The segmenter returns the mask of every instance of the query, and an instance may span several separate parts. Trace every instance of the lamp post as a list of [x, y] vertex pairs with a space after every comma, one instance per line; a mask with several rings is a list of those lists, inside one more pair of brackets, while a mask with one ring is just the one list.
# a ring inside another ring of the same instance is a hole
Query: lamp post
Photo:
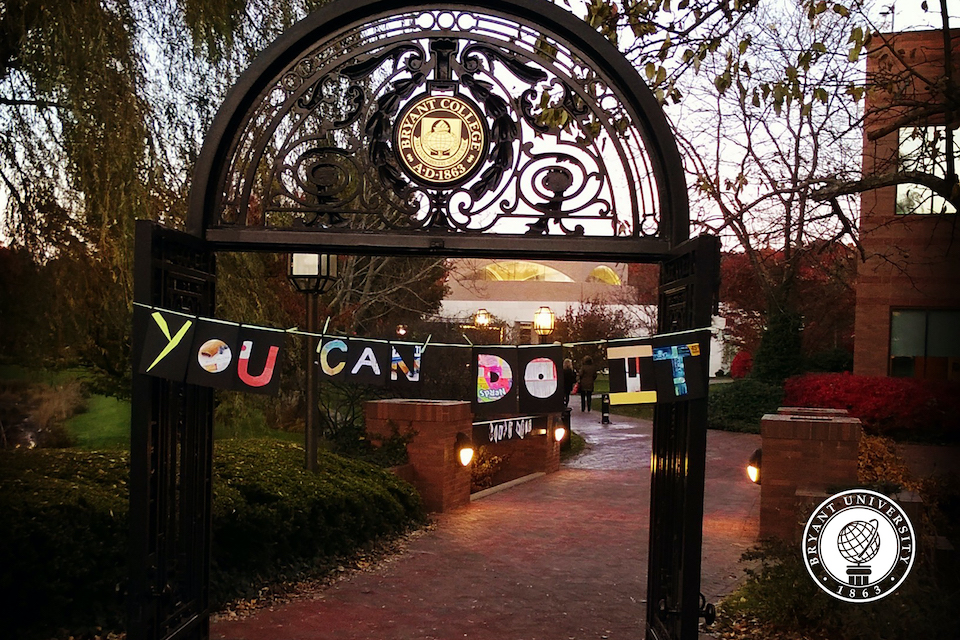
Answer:
[[555, 314], [548, 306], [542, 306], [534, 313], [533, 324], [533, 328], [536, 334], [542, 338], [548, 336], [554, 331], [555, 325]]
[[490, 324], [491, 320], [491, 314], [484, 308], [480, 308], [476, 313], [474, 319], [474, 325], [479, 328], [483, 329], [487, 328]]
[[337, 256], [326, 254], [291, 254], [288, 273], [288, 278], [295, 289], [305, 295], [306, 307], [306, 330], [308, 334], [304, 360], [306, 374], [305, 387], [306, 408], [305, 425], [305, 468], [310, 471], [317, 471], [319, 409], [318, 404], [318, 378], [314, 361], [317, 346], [318, 318], [318, 297], [332, 285], [337, 276]]

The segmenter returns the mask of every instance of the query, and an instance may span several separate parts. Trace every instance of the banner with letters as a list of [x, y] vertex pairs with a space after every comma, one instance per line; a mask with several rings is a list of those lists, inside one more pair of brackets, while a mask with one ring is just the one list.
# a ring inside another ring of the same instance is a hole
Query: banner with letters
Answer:
[[519, 410], [517, 376], [518, 367], [517, 348], [500, 346], [474, 347], [471, 367], [472, 377], [476, 382], [472, 403], [472, 411], [475, 416], [486, 416], [516, 414]]
[[277, 364], [285, 341], [286, 332], [202, 318], [160, 309], [137, 312], [138, 321], [148, 323], [140, 350], [137, 372], [174, 381], [222, 389], [269, 394], [275, 393], [278, 388]]
[[505, 415], [513, 413], [539, 413], [558, 412], [562, 410], [562, 385], [560, 379], [562, 360], [562, 346], [552, 345], [508, 347], [502, 346], [474, 346], [472, 362], [473, 377], [476, 381], [476, 392], [472, 400], [473, 415], [484, 416]]
[[562, 346], [557, 344], [532, 347], [522, 347], [518, 349], [518, 362], [521, 372], [519, 391], [519, 412], [525, 414], [560, 412], [563, 408], [562, 369], [563, 353]]
[[[276, 393], [279, 387], [278, 367], [287, 335], [304, 333], [228, 322], [137, 304], [134, 317], [136, 323], [146, 326], [134, 348], [139, 357], [136, 368], [139, 373], [206, 387], [269, 394]], [[609, 341], [607, 349], [611, 404], [665, 403], [706, 397], [708, 381], [709, 329], [698, 330], [634, 339]], [[557, 412], [563, 410], [561, 368], [564, 346], [552, 344], [531, 346], [501, 345], [434, 345], [438, 347], [462, 347], [471, 349], [470, 373], [475, 389], [471, 402], [474, 415], [487, 418]], [[420, 384], [426, 344], [313, 334], [319, 340], [314, 365], [323, 379], [385, 387], [406, 388]], [[452, 370], [449, 375], [463, 375]]]

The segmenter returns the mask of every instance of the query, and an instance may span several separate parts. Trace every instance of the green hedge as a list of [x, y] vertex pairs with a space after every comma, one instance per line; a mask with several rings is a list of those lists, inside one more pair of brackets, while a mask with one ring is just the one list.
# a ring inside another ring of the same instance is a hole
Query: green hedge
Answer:
[[283, 574], [321, 565], [338, 555], [348, 553], [381, 535], [395, 533], [423, 517], [420, 497], [414, 488], [391, 473], [372, 465], [321, 451], [318, 460], [318, 474], [303, 471], [303, 449], [297, 445], [267, 441], [234, 440], [218, 443], [216, 451], [213, 511], [213, 562], [211, 579], [213, 600], [220, 602], [253, 592], [260, 583]]
[[32, 638], [51, 634], [61, 627], [76, 625], [78, 629], [97, 626], [114, 627], [122, 622], [123, 602], [122, 586], [124, 582], [127, 559], [127, 488], [128, 462], [126, 453], [102, 453], [50, 449], [4, 452], [0, 456], [0, 513], [4, 523], [0, 545], [0, 619], [9, 638]]
[[[0, 451], [0, 510], [5, 525], [0, 543], [0, 614], [5, 638], [43, 638], [65, 629], [75, 634], [96, 628], [119, 629], [123, 624], [127, 552], [127, 490], [128, 458], [126, 452], [88, 452], [73, 450]], [[397, 533], [424, 517], [418, 493], [386, 470], [321, 451], [317, 475], [302, 470], [303, 449], [291, 444], [267, 440], [217, 441], [214, 468], [212, 599], [216, 603], [247, 595], [264, 581], [321, 567], [383, 534]]]
[[708, 428], [732, 431], [755, 433], [760, 433], [760, 420], [765, 413], [775, 413], [783, 400], [783, 390], [781, 386], [747, 377], [728, 383], [711, 385], [709, 389], [708, 408]]

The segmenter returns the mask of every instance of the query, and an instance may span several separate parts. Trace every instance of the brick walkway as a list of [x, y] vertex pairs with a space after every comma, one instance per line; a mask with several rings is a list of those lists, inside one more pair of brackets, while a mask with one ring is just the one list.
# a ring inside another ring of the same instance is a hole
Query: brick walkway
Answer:
[[[614, 425], [599, 425], [599, 413], [584, 414], [574, 411], [574, 428], [593, 444], [587, 453], [555, 473], [489, 496], [462, 509], [437, 516], [435, 529], [413, 539], [403, 554], [330, 587], [313, 598], [298, 600], [242, 619], [216, 621], [212, 627], [212, 637], [235, 640], [387, 640], [471, 638], [481, 640], [633, 639], [642, 638], [648, 516], [650, 423], [613, 417]], [[756, 538], [760, 491], [743, 476], [744, 463], [759, 443], [759, 436], [710, 431], [708, 449], [702, 590], [710, 602], [732, 589], [741, 573], [738, 557]]]

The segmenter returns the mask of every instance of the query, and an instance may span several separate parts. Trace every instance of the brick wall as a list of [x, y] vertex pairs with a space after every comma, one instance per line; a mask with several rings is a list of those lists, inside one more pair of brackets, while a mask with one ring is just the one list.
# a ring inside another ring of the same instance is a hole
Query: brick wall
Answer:
[[[449, 510], [469, 503], [471, 474], [470, 467], [463, 467], [457, 458], [456, 437], [459, 431], [469, 436], [472, 432], [472, 414], [469, 402], [395, 399], [368, 402], [365, 406], [366, 433], [374, 446], [395, 435], [413, 435], [407, 446], [409, 462], [403, 469], [404, 477], [418, 489], [428, 511], [440, 512]], [[562, 425], [560, 413], [548, 415], [546, 434], [529, 433], [524, 439], [513, 439], [500, 443], [487, 445], [493, 454], [504, 456], [507, 460], [494, 479], [495, 483], [501, 483], [536, 472], [554, 472], [559, 470], [560, 445], [553, 437], [554, 428]]]
[[[861, 241], [867, 260], [859, 264], [856, 295], [854, 374], [887, 376], [889, 361], [891, 308], [960, 309], [960, 242], [956, 241], [954, 215], [899, 215], [895, 213], [896, 187], [888, 187], [862, 193], [860, 231]], [[867, 94], [863, 163], [864, 175], [881, 174], [895, 170], [898, 154], [898, 133], [894, 131], [876, 140], [869, 140], [869, 133], [892, 121], [904, 111], [885, 108], [888, 97], [876, 90]], [[942, 32], [934, 30], [886, 35], [920, 73], [932, 77], [941, 76], [943, 67]], [[893, 58], [877, 48], [867, 58], [867, 77], [875, 77]], [[960, 57], [960, 29], [951, 31], [954, 52]], [[924, 95], [918, 85], [915, 98], [922, 103]]]
[[468, 504], [470, 493], [470, 468], [462, 466], [457, 458], [456, 439], [458, 431], [470, 435], [472, 428], [472, 415], [469, 402], [392, 399], [369, 402], [365, 405], [366, 428], [368, 436], [374, 444], [397, 433], [414, 436], [407, 446], [409, 464], [413, 471], [412, 482], [417, 488], [428, 511], [442, 512]]
[[792, 542], [798, 539], [808, 514], [810, 498], [838, 488], [848, 488], [856, 485], [859, 442], [862, 430], [859, 419], [847, 417], [843, 411], [835, 410], [782, 408], [780, 413], [764, 415], [761, 425], [762, 450], [760, 527], [759, 534], [761, 538], [773, 537]]
[[483, 445], [492, 455], [501, 456], [506, 460], [493, 477], [494, 485], [499, 484], [537, 472], [551, 473], [560, 470], [560, 445], [553, 436], [554, 429], [563, 425], [560, 414], [548, 414], [546, 434], [537, 434], [536, 430], [522, 439], [513, 439], [497, 443], [492, 443]]

